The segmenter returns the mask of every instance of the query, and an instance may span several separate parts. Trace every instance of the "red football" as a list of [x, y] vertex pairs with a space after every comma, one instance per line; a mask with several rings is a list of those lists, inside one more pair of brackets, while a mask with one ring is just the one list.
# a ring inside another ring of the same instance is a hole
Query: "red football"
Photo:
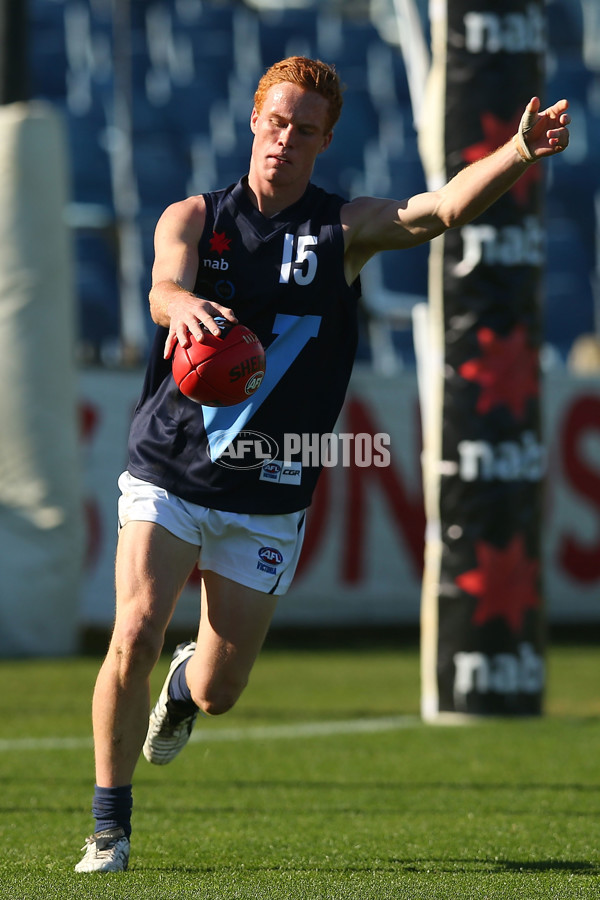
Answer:
[[183, 394], [198, 403], [214, 407], [235, 405], [245, 400], [258, 389], [264, 376], [266, 364], [265, 352], [257, 336], [243, 324], [223, 328], [219, 338], [206, 331], [202, 343], [190, 337], [190, 346], [186, 349], [177, 343], [172, 364], [173, 378]]

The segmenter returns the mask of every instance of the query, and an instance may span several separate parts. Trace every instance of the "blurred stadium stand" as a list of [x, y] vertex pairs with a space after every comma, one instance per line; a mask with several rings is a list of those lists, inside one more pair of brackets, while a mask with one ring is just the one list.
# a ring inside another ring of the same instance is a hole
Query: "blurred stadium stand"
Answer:
[[[399, 50], [386, 42], [391, 0], [297, 0], [288, 8], [283, 0], [130, 0], [129, 67], [133, 195], [138, 197], [134, 220], [142, 243], [143, 269], [138, 292], [143, 301], [149, 288], [153, 227], [164, 206], [187, 195], [227, 185], [247, 170], [251, 138], [248, 122], [256, 80], [268, 65], [291, 53], [314, 55], [336, 64], [348, 88], [344, 110], [331, 150], [316, 162], [315, 181], [348, 197], [363, 192], [402, 197], [424, 188], [405, 70]], [[50, 100], [66, 116], [72, 159], [72, 185], [82, 361], [118, 363], [123, 324], [119, 306], [117, 203], [113, 170], [120, 139], [115, 116], [115, 96], [129, 86], [120, 84], [114, 54], [113, 0], [29, 0], [31, 96]], [[552, 162], [547, 179], [548, 254], [545, 329], [552, 359], [564, 361], [576, 336], [596, 330], [594, 293], [597, 289], [598, 251], [600, 108], [600, 5], [597, 0], [547, 0], [550, 49], [548, 56], [548, 97], [570, 97], [575, 120], [570, 151]], [[364, 285], [375, 319], [393, 310], [390, 353], [402, 365], [414, 364], [409, 313], [416, 297], [425, 297], [427, 288], [427, 252], [421, 248], [393, 262], [384, 256], [365, 272]], [[427, 2], [420, 0], [419, 9], [427, 31]], [[144, 354], [143, 341], [128, 358], [135, 360]], [[369, 343], [377, 346], [381, 335], [375, 327]], [[147, 310], [143, 311], [148, 335], [152, 327]], [[368, 355], [369, 339], [360, 345]]]

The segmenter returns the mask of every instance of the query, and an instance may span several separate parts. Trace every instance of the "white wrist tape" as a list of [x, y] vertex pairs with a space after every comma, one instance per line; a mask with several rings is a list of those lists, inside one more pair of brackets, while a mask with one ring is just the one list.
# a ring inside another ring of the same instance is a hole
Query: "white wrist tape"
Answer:
[[538, 113], [526, 109], [520, 121], [518, 132], [514, 137], [513, 140], [518, 151], [524, 161], [535, 161], [536, 157], [531, 151], [526, 140], [526, 134], [533, 126], [537, 120]]

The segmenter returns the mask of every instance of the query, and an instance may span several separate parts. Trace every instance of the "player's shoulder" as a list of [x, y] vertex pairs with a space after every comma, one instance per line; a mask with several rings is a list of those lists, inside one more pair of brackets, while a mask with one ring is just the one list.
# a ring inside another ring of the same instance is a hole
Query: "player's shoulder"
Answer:
[[362, 228], [365, 223], [369, 220], [384, 201], [379, 198], [368, 196], [358, 196], [348, 201], [341, 207], [340, 214], [340, 220], [345, 232], [352, 233]]
[[203, 218], [206, 212], [206, 202], [204, 196], [201, 194], [188, 197], [170, 204], [164, 211], [161, 218], [168, 219], [178, 219], [184, 221], [189, 221], [199, 217]]
[[376, 198], [371, 196], [358, 196], [344, 203], [341, 209], [341, 215], [342, 221], [349, 224], [354, 222], [359, 219], [369, 216], [376, 207], [382, 202], [380, 198]]
[[203, 195], [196, 195], [171, 203], [164, 211], [157, 222], [157, 233], [186, 233], [198, 235], [202, 233], [206, 217], [206, 202]]

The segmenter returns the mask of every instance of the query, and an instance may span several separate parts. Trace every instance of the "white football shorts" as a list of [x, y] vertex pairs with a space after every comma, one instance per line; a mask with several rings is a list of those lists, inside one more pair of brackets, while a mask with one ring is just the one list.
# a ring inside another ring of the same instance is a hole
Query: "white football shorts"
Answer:
[[121, 494], [118, 503], [119, 529], [130, 521], [145, 521], [157, 523], [179, 538], [199, 547], [198, 568], [211, 570], [243, 585], [274, 595], [284, 595], [289, 588], [297, 566], [303, 542], [305, 525], [305, 510], [279, 515], [260, 515], [228, 512], [208, 508], [186, 501], [155, 485], [135, 477], [126, 471], [119, 476], [118, 484]]

